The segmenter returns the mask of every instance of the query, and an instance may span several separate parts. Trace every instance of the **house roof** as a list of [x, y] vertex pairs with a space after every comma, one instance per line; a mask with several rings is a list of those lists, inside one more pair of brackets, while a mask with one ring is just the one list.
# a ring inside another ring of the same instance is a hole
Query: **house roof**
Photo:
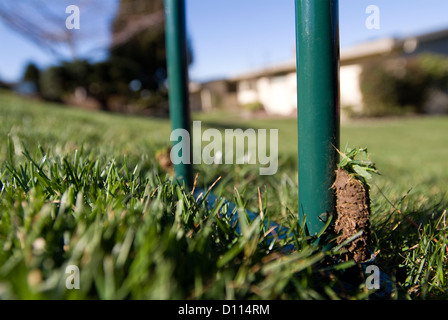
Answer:
[[[341, 65], [345, 65], [357, 63], [375, 57], [379, 57], [402, 52], [412, 52], [420, 44], [447, 38], [448, 42], [448, 28], [439, 30], [401, 38], [392, 37], [388, 37], [361, 43], [357, 45], [344, 49], [341, 49], [340, 55]], [[225, 79], [225, 80], [233, 82], [252, 79], [267, 76], [271, 76], [296, 71], [296, 63], [294, 59], [281, 64], [242, 73], [236, 76]]]
[[265, 76], [270, 75], [281, 74], [295, 71], [296, 69], [296, 63], [293, 59], [292, 61], [288, 61], [281, 64], [276, 65], [267, 67], [262, 69], [254, 70], [229, 78], [230, 81], [239, 81], [256, 78]]
[[342, 50], [340, 54], [341, 64], [348, 64], [355, 63], [361, 60], [368, 59], [379, 56], [387, 55], [396, 52], [400, 51], [402, 47], [402, 40], [395, 38], [389, 37], [367, 42]]
[[444, 28], [446, 29], [442, 29], [430, 32], [425, 33], [411, 37], [406, 38], [408, 39], [411, 38], [415, 38], [420, 42], [422, 43], [427, 42], [439, 40], [444, 38], [448, 38], [448, 28]]

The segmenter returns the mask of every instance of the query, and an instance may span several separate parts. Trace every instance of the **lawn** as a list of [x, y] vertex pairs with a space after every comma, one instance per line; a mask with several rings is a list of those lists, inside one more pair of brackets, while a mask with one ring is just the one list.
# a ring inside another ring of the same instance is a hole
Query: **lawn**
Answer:
[[[337, 260], [340, 250], [319, 248], [304, 234], [297, 221], [297, 140], [295, 119], [265, 118], [247, 120], [231, 113], [193, 114], [194, 119], [203, 121], [203, 128], [259, 128], [279, 130], [279, 171], [274, 176], [260, 176], [254, 166], [204, 165], [196, 167], [199, 177], [198, 184], [208, 186], [221, 176], [215, 192], [254, 212], [264, 211], [263, 219], [276, 220], [292, 231], [284, 240], [269, 241], [261, 219], [243, 228], [239, 235], [223, 214], [226, 207], [210, 209], [190, 196], [188, 192], [173, 183], [156, 160], [156, 153], [169, 145], [170, 124], [168, 119], [156, 119], [88, 111], [19, 98], [3, 91], [0, 95], [0, 183], [0, 298], [39, 299], [172, 299], [314, 299], [343, 298], [364, 299], [375, 296], [352, 271], [360, 266]], [[378, 254], [375, 263], [391, 278], [394, 287], [388, 298], [446, 298], [448, 294], [446, 216], [448, 205], [448, 117], [416, 117], [407, 119], [366, 120], [343, 124], [341, 131], [341, 147], [366, 147], [381, 174], [371, 180], [373, 251]], [[80, 266], [80, 290], [67, 290], [65, 268], [70, 265]], [[283, 250], [293, 243], [298, 249], [286, 256]]]

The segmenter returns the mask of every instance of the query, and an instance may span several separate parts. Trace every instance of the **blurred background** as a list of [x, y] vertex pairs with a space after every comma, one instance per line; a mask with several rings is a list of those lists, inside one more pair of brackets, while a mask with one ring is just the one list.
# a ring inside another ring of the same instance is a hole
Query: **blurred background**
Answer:
[[[7, 1], [0, 3], [0, 38], [2, 45], [0, 52], [0, 85], [19, 94], [49, 101], [58, 102], [81, 108], [159, 116], [168, 115], [163, 0], [65, 0], [56, 2], [47, 0]], [[440, 114], [448, 112], [448, 64], [446, 56], [448, 52], [448, 3], [443, 0], [386, 1], [340, 0], [341, 75], [341, 102], [343, 119], [408, 114]], [[191, 108], [196, 111], [231, 110], [252, 114], [296, 116], [294, 0], [246, 0], [186, 0], [190, 75]], [[73, 22], [72, 12], [65, 12], [70, 4], [79, 7], [79, 29], [66, 28], [67, 19]], [[365, 10], [373, 3], [378, 11]]]

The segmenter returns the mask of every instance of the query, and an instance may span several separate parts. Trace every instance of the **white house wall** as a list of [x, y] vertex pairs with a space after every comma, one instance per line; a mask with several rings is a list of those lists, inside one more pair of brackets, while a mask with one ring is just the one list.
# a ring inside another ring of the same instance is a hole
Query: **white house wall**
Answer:
[[361, 111], [362, 107], [362, 94], [360, 88], [360, 75], [362, 71], [362, 67], [358, 64], [352, 64], [354, 65], [341, 66], [340, 71], [340, 83], [341, 105], [342, 107], [347, 106], [351, 106], [354, 111]]
[[[262, 103], [265, 109], [269, 114], [284, 115], [294, 115], [297, 109], [297, 81], [295, 72], [291, 72], [283, 75], [271, 76], [265, 76], [249, 80], [241, 80], [238, 85], [237, 98], [239, 105], [243, 106], [247, 104], [259, 102]], [[359, 81], [362, 70], [362, 66], [358, 64], [341, 66], [340, 71], [340, 82], [341, 106], [351, 106], [354, 111], [362, 111], [362, 95], [360, 89]]]
[[295, 73], [292, 73], [283, 75], [271, 77], [269, 83], [270, 87], [268, 92], [265, 93], [266, 99], [261, 101], [264, 105], [267, 112], [272, 114], [287, 115], [291, 115], [296, 111], [297, 107], [297, 95], [296, 91], [297, 85], [296, 77]]
[[254, 80], [252, 87], [242, 81], [238, 87], [238, 95], [237, 93], [238, 103], [241, 105], [258, 102], [262, 103], [266, 111], [271, 114], [286, 115], [291, 115], [297, 110], [297, 100], [296, 89], [297, 91], [296, 76], [295, 72], [283, 75], [271, 77], [262, 77]]
[[268, 110], [268, 109], [267, 105], [270, 103], [272, 91], [269, 77], [263, 77], [257, 80], [257, 91], [259, 92], [259, 96], [258, 97], [260, 102], [262, 103], [266, 110]]
[[243, 80], [238, 83], [237, 90], [237, 100], [239, 104], [243, 106], [244, 105], [253, 103], [259, 101], [258, 94], [258, 89], [257, 91], [255, 84], [254, 86], [255, 80]]

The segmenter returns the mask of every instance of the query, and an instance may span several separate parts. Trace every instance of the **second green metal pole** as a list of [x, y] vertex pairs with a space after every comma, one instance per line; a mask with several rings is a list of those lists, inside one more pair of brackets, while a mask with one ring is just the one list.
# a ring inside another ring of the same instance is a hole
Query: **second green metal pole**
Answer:
[[299, 194], [299, 216], [301, 220], [306, 216], [306, 226], [309, 235], [316, 235], [322, 230], [329, 214], [335, 214], [335, 198], [331, 187], [334, 180], [338, 154], [335, 148], [339, 148], [339, 123], [340, 119], [339, 96], [339, 45], [338, 0], [296, 0], [296, 28], [297, 62], [298, 106]]
[[[170, 115], [172, 130], [181, 129], [186, 130], [191, 135], [191, 126], [189, 106], [188, 73], [186, 30], [185, 0], [165, 0], [166, 30], [166, 43], [169, 93]], [[192, 187], [192, 182], [193, 176], [192, 172], [191, 141], [182, 141], [173, 142], [173, 146], [180, 142], [184, 144], [183, 150], [190, 149], [189, 155], [189, 163], [183, 163], [175, 164], [175, 174], [177, 179], [188, 187]]]

